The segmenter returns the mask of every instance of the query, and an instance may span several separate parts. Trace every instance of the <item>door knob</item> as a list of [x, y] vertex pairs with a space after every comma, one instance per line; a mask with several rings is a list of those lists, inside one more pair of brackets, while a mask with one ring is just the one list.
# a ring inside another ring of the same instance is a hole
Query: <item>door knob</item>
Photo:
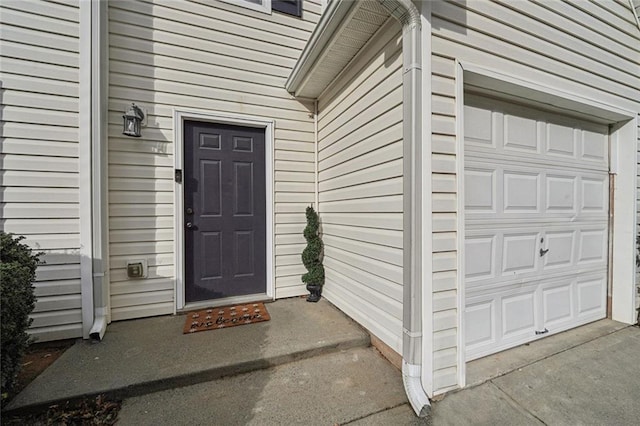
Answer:
[[192, 229], [194, 227], [192, 223], [191, 222], [187, 222], [185, 226], [186, 226], [187, 229]]

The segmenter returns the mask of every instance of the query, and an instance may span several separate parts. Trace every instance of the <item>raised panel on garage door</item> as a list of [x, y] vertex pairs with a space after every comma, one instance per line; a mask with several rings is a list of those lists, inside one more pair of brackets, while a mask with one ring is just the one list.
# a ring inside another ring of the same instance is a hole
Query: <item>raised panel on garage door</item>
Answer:
[[467, 360], [477, 358], [602, 318], [606, 313], [608, 197], [608, 128], [604, 126], [577, 119], [475, 95], [469, 94], [465, 96], [465, 167], [464, 180], [465, 222], [465, 331]]

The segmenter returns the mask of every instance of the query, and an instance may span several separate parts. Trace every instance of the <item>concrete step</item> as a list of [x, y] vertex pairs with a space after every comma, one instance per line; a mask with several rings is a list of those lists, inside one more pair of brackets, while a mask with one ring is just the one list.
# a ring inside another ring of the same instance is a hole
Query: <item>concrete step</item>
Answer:
[[407, 401], [400, 372], [377, 353], [373, 347], [351, 349], [332, 353], [227, 378], [135, 397], [125, 400], [118, 416], [118, 425], [149, 425], [172, 424], [207, 425], [344, 425], [354, 421], [360, 424], [384, 424], [376, 421], [384, 412], [385, 424], [400, 425], [417, 424], [417, 420]]
[[37, 410], [58, 402], [102, 394], [120, 398], [125, 398], [210, 381], [224, 377], [272, 367], [303, 359], [357, 347], [366, 347], [371, 344], [368, 333], [326, 301], [322, 300], [318, 303], [308, 303], [304, 298], [292, 298], [266, 304], [271, 317], [270, 321], [218, 330], [183, 335], [184, 316], [167, 316], [136, 320], [116, 322], [110, 325], [102, 342], [98, 343], [80, 341], [74, 345], [9, 403], [6, 409], [13, 411]]

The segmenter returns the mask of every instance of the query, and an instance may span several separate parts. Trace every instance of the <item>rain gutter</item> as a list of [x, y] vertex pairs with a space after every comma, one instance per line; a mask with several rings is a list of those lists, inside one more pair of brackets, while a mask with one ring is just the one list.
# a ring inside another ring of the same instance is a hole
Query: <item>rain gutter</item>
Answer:
[[90, 327], [83, 337], [99, 341], [104, 337], [107, 325], [110, 321], [109, 314], [108, 243], [107, 166], [107, 133], [108, 49], [108, 19], [107, 2], [96, 0], [84, 0], [80, 3], [84, 13], [84, 19], [89, 27], [86, 31], [85, 46], [90, 47], [90, 51], [85, 53], [85, 72], [89, 79], [84, 95], [84, 101], [87, 105], [84, 137], [79, 144], [84, 147], [82, 162], [87, 174], [81, 183], [89, 192], [82, 220], [87, 224], [83, 232], [88, 233], [84, 246], [85, 253], [84, 263], [88, 264], [84, 279], [88, 285], [83, 285], [83, 317], [92, 321]]
[[[423, 204], [427, 206], [429, 200], [423, 200], [422, 191], [428, 189], [428, 184], [423, 184], [423, 141], [422, 108], [423, 101], [422, 86], [422, 15], [411, 0], [376, 0], [402, 25], [403, 51], [403, 240], [403, 336], [402, 353], [403, 363], [402, 372], [405, 391], [413, 409], [418, 416], [424, 417], [429, 414], [431, 407], [422, 377], [430, 378], [430, 366], [423, 363], [423, 296], [422, 292], [423, 274], [422, 246], [423, 242]], [[285, 85], [286, 90], [296, 96], [318, 60], [354, 10], [357, 1], [333, 0], [327, 8], [301, 55]], [[429, 354], [425, 354], [424, 360], [429, 359]]]
[[78, 170], [79, 186], [79, 229], [80, 245], [79, 249], [80, 263], [82, 333], [83, 338], [88, 338], [94, 319], [93, 304], [92, 253], [93, 241], [92, 218], [92, 198], [91, 177], [92, 173], [91, 160], [91, 58], [92, 17], [91, 3], [83, 0], [79, 5], [79, 59], [80, 63], [79, 72], [79, 95], [78, 134], [79, 142], [78, 146], [79, 166]]
[[404, 255], [403, 270], [403, 364], [402, 368], [404, 387], [412, 407], [416, 414], [421, 417], [427, 416], [431, 408], [429, 400], [422, 383], [422, 267], [422, 181], [421, 177], [422, 157], [422, 28], [420, 12], [411, 0], [378, 0], [402, 26], [403, 54], [403, 174], [404, 178], [403, 199], [403, 251]]

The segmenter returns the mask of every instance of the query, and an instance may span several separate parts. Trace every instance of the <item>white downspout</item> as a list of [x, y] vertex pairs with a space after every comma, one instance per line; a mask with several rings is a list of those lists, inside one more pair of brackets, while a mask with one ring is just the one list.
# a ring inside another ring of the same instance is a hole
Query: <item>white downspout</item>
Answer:
[[92, 254], [93, 240], [92, 217], [92, 195], [91, 178], [92, 174], [91, 151], [91, 50], [92, 25], [91, 4], [88, 0], [84, 0], [79, 3], [79, 37], [80, 41], [79, 52], [80, 61], [79, 72], [79, 126], [78, 130], [79, 142], [79, 204], [80, 266], [81, 294], [82, 320], [82, 337], [88, 339], [94, 319], [94, 303], [92, 272]]
[[404, 256], [403, 279], [403, 366], [402, 371], [405, 390], [412, 407], [418, 416], [425, 417], [429, 414], [431, 408], [429, 400], [421, 381], [422, 357], [422, 227], [422, 182], [421, 178], [422, 144], [422, 87], [421, 14], [411, 0], [377, 0], [403, 25], [403, 192], [403, 248]]
[[91, 125], [91, 158], [92, 174], [91, 178], [92, 204], [92, 264], [93, 304], [93, 323], [89, 332], [89, 337], [94, 340], [100, 341], [104, 336], [109, 319], [108, 268], [108, 222], [107, 199], [107, 170], [106, 166], [107, 150], [107, 124], [108, 58], [108, 34], [107, 3], [99, 0], [90, 0], [91, 14]]

